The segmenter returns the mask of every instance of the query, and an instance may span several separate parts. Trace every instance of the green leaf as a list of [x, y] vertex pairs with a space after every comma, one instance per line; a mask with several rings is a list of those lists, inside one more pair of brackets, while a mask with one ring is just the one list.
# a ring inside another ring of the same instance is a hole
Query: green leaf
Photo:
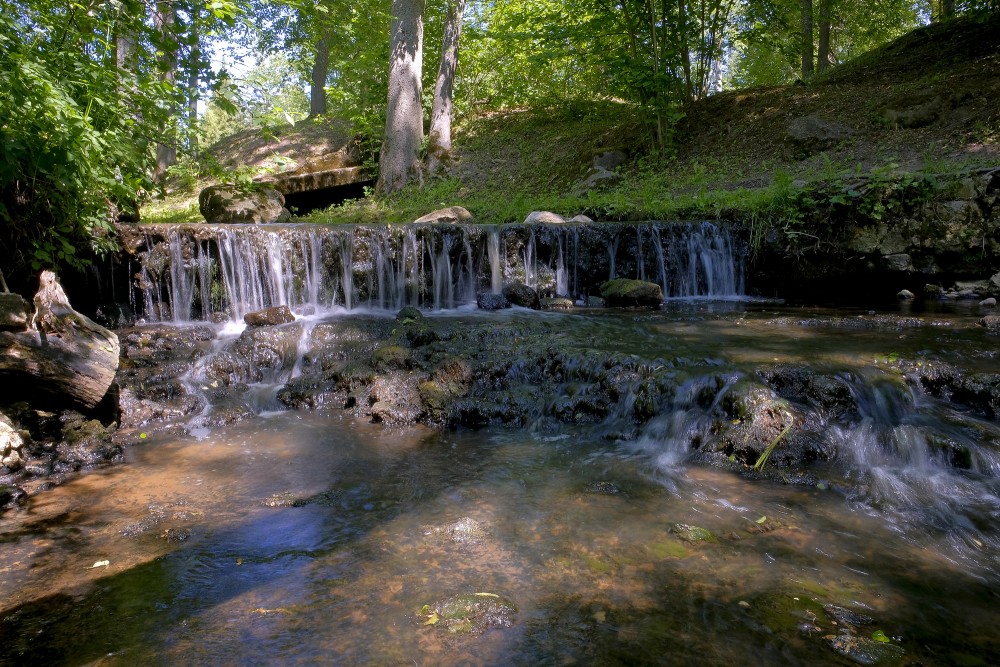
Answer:
[[881, 630], [876, 630], [871, 637], [875, 641], [883, 643], [890, 643], [890, 638]]

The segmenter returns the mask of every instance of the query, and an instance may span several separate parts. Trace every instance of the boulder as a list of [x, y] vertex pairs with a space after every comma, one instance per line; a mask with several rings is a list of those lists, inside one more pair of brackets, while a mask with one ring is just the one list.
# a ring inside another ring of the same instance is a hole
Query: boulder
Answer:
[[552, 298], [546, 298], [540, 299], [540, 307], [544, 310], [571, 310], [575, 307], [574, 303], [571, 299], [559, 297]]
[[856, 133], [851, 128], [836, 122], [823, 119], [816, 116], [805, 116], [792, 119], [789, 123], [786, 133], [786, 140], [799, 151], [809, 154], [827, 150], [852, 137]]
[[510, 304], [502, 294], [496, 294], [487, 292], [477, 294], [477, 306], [482, 310], [494, 311], [509, 308]]
[[939, 96], [928, 97], [924, 96], [916, 96], [898, 100], [890, 106], [882, 110], [881, 116], [888, 125], [898, 128], [914, 129], [930, 125], [939, 119], [946, 110], [950, 108], [950, 102]]
[[594, 191], [599, 191], [616, 185], [622, 181], [623, 177], [617, 173], [601, 167], [595, 167], [589, 171], [587, 176], [576, 184], [573, 189], [577, 194], [585, 194]]
[[398, 312], [395, 319], [404, 324], [411, 322], [418, 321], [424, 318], [423, 313], [417, 308], [413, 306], [405, 306]]
[[23, 466], [24, 458], [24, 454], [23, 450], [24, 444], [22, 437], [14, 428], [10, 422], [4, 416], [0, 415], [0, 465], [6, 468], [10, 471], [15, 471]]
[[454, 223], [471, 221], [473, 218], [472, 214], [466, 209], [460, 206], [452, 206], [450, 207], [436, 210], [421, 217], [414, 221], [417, 223]]
[[523, 223], [524, 224], [561, 224], [566, 222], [566, 219], [555, 213], [547, 211], [533, 211], [528, 214]]
[[268, 187], [261, 187], [251, 190], [244, 190], [235, 186], [222, 184], [207, 187], [199, 194], [199, 209], [204, 218], [211, 223], [251, 223], [256, 224], [286, 222], [291, 215], [284, 206], [284, 196], [275, 189]]
[[583, 214], [579, 214], [570, 219], [566, 222], [574, 223], [587, 224], [593, 223], [595, 221], [588, 216]]
[[622, 278], [604, 282], [601, 286], [601, 296], [609, 307], [651, 307], [658, 308], [664, 301], [662, 290], [659, 284], [642, 281]]
[[593, 166], [596, 169], [602, 169], [612, 171], [626, 162], [627, 158], [626, 153], [620, 150], [609, 150], [594, 157]]
[[536, 291], [528, 286], [521, 283], [511, 283], [504, 286], [501, 294], [510, 305], [534, 309], [539, 309], [540, 305], [540, 300]]
[[34, 297], [35, 312], [28, 324], [30, 329], [18, 332], [0, 331], [0, 387], [21, 399], [26, 395], [42, 397], [63, 404], [68, 400], [88, 409], [96, 407], [108, 392], [119, 366], [119, 341], [116, 335], [73, 309], [53, 271], [41, 271], [38, 291]]
[[915, 297], [914, 293], [906, 289], [902, 289], [897, 294], [897, 298], [901, 301], [912, 301]]
[[997, 299], [994, 297], [989, 297], [979, 302], [979, 306], [987, 308], [992, 308], [996, 307], [997, 303]]
[[986, 328], [988, 332], [995, 334], [1000, 334], [1000, 315], [988, 315], [979, 320], [978, 324]]
[[6, 292], [0, 294], [0, 330], [23, 331], [27, 329], [27, 325], [31, 310], [30, 304], [22, 297], [18, 294]]
[[271, 326], [289, 323], [295, 321], [295, 317], [286, 305], [276, 306], [248, 313], [244, 317], [244, 322], [249, 326]]

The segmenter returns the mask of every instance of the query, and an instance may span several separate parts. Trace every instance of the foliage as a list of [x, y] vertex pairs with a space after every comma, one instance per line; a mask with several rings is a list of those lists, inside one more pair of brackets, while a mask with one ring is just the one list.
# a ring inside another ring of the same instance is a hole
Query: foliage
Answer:
[[[61, 266], [82, 267], [87, 261], [88, 250], [101, 254], [112, 248], [111, 225], [115, 208], [131, 206], [150, 186], [148, 179], [149, 155], [145, 148], [151, 124], [162, 117], [156, 98], [163, 91], [142, 78], [124, 81], [108, 63], [111, 46], [107, 37], [125, 17], [115, 13], [86, 13], [77, 5], [34, 12], [18, 3], [5, 2], [0, 17], [0, 87], [6, 92], [0, 99], [0, 129], [4, 146], [0, 154], [0, 215], [4, 230], [0, 238], [7, 264], [16, 272]], [[125, 86], [136, 86], [129, 96], [124, 95]]]

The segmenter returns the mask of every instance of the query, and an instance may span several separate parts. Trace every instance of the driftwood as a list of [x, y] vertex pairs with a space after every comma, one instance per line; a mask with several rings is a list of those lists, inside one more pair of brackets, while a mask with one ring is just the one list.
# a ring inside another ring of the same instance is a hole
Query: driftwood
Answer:
[[40, 280], [40, 288], [34, 299], [36, 309], [27, 331], [16, 332], [0, 331], [0, 389], [11, 398], [33, 398], [41, 396], [61, 401], [68, 400], [88, 409], [97, 406], [107, 393], [114, 379], [119, 363], [119, 341], [115, 334], [73, 310], [61, 286], [52, 272], [43, 270]]

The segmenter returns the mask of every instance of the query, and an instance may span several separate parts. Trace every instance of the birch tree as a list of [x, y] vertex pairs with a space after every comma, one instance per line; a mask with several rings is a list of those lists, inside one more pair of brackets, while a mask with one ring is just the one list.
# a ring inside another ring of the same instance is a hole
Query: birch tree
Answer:
[[465, 4], [465, 0], [449, 0], [442, 42], [442, 53], [435, 86], [429, 133], [427, 168], [429, 173], [434, 173], [451, 159], [451, 126], [453, 110], [454, 85], [459, 56], [459, 48]]

